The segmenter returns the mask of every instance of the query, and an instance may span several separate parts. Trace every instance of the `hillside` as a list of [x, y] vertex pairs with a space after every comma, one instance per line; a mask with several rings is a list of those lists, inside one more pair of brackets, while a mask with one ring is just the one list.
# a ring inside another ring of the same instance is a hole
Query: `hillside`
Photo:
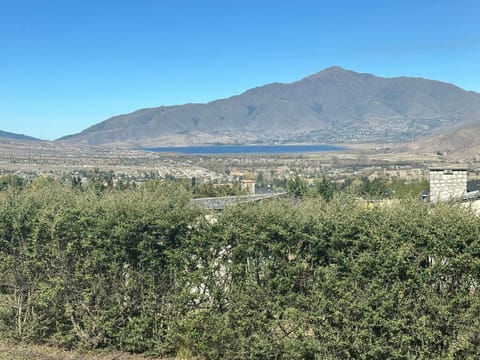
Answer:
[[275, 83], [255, 88], [238, 95], [204, 104], [192, 104], [144, 109], [128, 114], [116, 116], [86, 129], [80, 133], [62, 138], [61, 140], [98, 145], [165, 146], [222, 143], [274, 142], [321, 142], [325, 143], [378, 141], [385, 142], [402, 142], [480, 120], [480, 94], [463, 90], [451, 84], [419, 78], [400, 77], [396, 78], [383, 78], [368, 74], [358, 73], [337, 67], [332, 67], [298, 81], [289, 84]]
[[419, 139], [400, 146], [395, 150], [398, 152], [404, 152], [416, 155], [436, 155], [446, 160], [463, 161], [480, 159], [480, 143], [478, 140], [480, 137], [480, 124], [473, 124], [468, 126], [448, 131], [448, 132]]
[[41, 140], [33, 137], [31, 137], [26, 135], [13, 133], [0, 130], [0, 139], [16, 140], [27, 141], [38, 141]]

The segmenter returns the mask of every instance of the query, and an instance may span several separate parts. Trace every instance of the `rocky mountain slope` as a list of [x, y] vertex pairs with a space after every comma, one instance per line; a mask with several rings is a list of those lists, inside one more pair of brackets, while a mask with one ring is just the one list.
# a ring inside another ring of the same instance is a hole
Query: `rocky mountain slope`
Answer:
[[463, 90], [451, 84], [419, 78], [400, 77], [396, 78], [383, 78], [347, 70], [337, 67], [332, 67], [290, 84], [274, 83], [252, 89], [239, 95], [205, 104], [192, 104], [144, 109], [128, 114], [116, 116], [86, 129], [80, 133], [62, 138], [61, 140], [97, 145], [166, 146], [221, 143], [282, 142], [299, 142], [346, 143], [372, 141], [391, 142], [402, 142], [450, 129], [455, 126], [464, 125], [480, 121], [480, 94]]

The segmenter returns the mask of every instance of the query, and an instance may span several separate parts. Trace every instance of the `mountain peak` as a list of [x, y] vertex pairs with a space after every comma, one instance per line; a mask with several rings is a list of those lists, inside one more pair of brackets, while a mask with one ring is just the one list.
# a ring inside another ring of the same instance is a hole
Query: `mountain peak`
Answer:
[[332, 66], [327, 68], [316, 73], [306, 77], [305, 79], [316, 79], [321, 78], [327, 76], [337, 76], [350, 75], [354, 75], [359, 74], [353, 71], [349, 70], [348, 70], [339, 66]]
[[338, 66], [332, 66], [320, 71], [325, 73], [328, 72], [345, 72], [350, 71]]

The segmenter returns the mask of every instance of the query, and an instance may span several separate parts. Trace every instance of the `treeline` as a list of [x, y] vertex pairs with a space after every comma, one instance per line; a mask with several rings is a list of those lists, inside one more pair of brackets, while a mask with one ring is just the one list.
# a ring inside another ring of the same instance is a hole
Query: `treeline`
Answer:
[[413, 200], [397, 204], [369, 206], [345, 194], [334, 196], [327, 202], [320, 197], [297, 200], [287, 199], [237, 206], [212, 215], [193, 207], [190, 201], [191, 194], [178, 186], [157, 182], [123, 190], [74, 187], [46, 178], [36, 180], [23, 187], [7, 186], [0, 193], [0, 336], [18, 341], [54, 344], [67, 348], [98, 348], [204, 359], [438, 359], [476, 358], [480, 357], [480, 220], [467, 209], [459, 206], [432, 206]]
[[403, 199], [421, 198], [421, 194], [427, 192], [429, 188], [428, 180], [422, 179], [407, 181], [403, 179], [395, 178], [378, 178], [370, 179], [364, 176], [357, 178], [353, 177], [345, 179], [344, 181], [336, 182], [325, 176], [320, 179], [315, 180], [312, 184], [308, 184], [305, 180], [298, 176], [295, 176], [285, 182], [287, 192], [296, 197], [321, 197], [328, 201], [333, 198], [336, 194], [346, 193], [369, 200], [376, 200], [388, 198]]

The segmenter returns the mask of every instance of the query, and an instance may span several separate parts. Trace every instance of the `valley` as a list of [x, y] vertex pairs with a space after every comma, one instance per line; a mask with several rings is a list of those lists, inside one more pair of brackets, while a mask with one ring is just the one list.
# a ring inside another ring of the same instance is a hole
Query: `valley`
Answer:
[[0, 175], [15, 175], [30, 179], [40, 176], [52, 176], [58, 178], [68, 178], [74, 176], [88, 178], [96, 169], [108, 174], [114, 179], [139, 183], [157, 178], [184, 179], [194, 178], [201, 183], [228, 183], [242, 178], [256, 180], [265, 187], [279, 184], [297, 175], [311, 182], [324, 176], [336, 181], [342, 181], [350, 177], [395, 178], [410, 180], [424, 177], [429, 167], [456, 166], [467, 167], [476, 172], [476, 164], [472, 162], [450, 160], [433, 153], [417, 154], [397, 152], [390, 147], [369, 143], [365, 144], [345, 145], [345, 150], [292, 154], [272, 154], [268, 155], [246, 154], [230, 154], [186, 155], [135, 150], [124, 148], [97, 147], [61, 142], [37, 142], [2, 140], [0, 144]]

